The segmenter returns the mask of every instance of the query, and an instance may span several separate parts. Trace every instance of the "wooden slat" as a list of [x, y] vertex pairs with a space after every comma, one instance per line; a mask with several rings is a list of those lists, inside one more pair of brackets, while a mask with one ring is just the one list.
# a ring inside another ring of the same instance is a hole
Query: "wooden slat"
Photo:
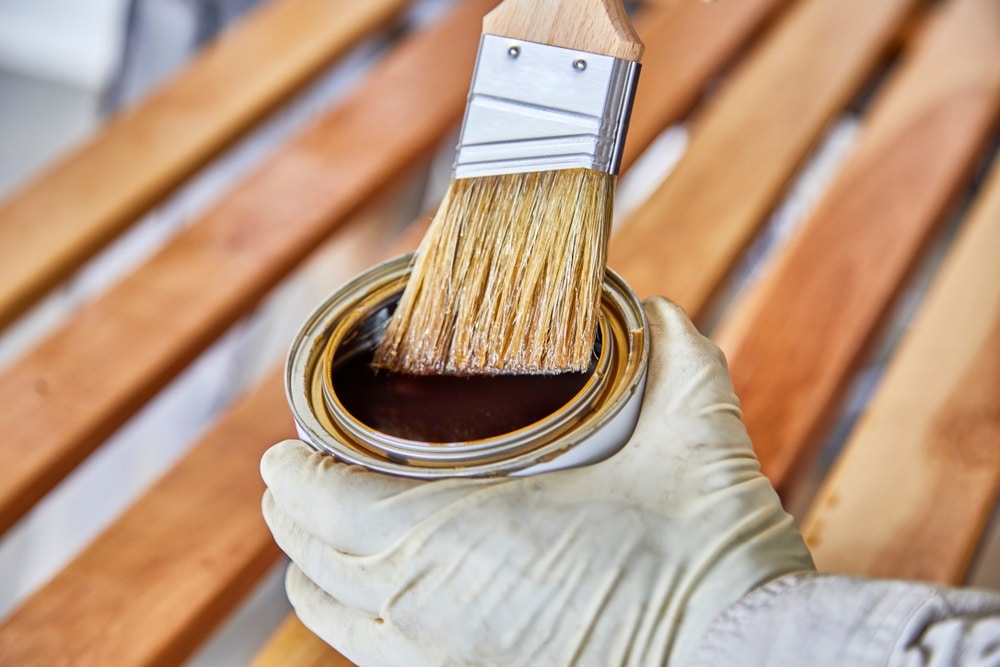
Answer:
[[918, 2], [911, 0], [887, 0], [875, 4], [866, 0], [809, 0], [794, 4], [765, 36], [761, 45], [743, 59], [695, 121], [688, 150], [667, 180], [612, 238], [608, 264], [620, 271], [640, 296], [663, 294], [682, 304], [697, 319], [746, 244], [778, 200], [784, 187], [832, 118], [842, 110], [869, 77], [897, 32]]
[[396, 48], [348, 98], [246, 180], [205, 217], [172, 240], [160, 253], [93, 303], [0, 376], [0, 433], [0, 529], [5, 529], [226, 328], [251, 309], [260, 297], [307, 255], [323, 237], [429, 149], [461, 118], [483, 14], [492, 4], [491, 0], [461, 3], [453, 14]]
[[[821, 570], [879, 577], [913, 578], [957, 585], [961, 583], [1000, 494], [1000, 233], [1000, 164], [997, 160], [990, 181], [950, 251], [904, 341], [900, 345], [875, 396], [849, 442], [826, 479], [804, 523], [804, 535]], [[1000, 13], [995, 12], [989, 27], [1000, 27]]]
[[252, 125], [368, 33], [384, 24], [406, 4], [407, 0], [279, 0], [250, 15], [196, 59], [193, 65], [137, 106], [114, 119], [78, 149], [0, 204], [0, 328], [7, 324], [135, 220]]
[[631, 164], [660, 132], [683, 116], [699, 98], [709, 81], [731, 60], [777, 9], [785, 4], [785, 0], [749, 0], [711, 4], [681, 0], [647, 10], [636, 19], [636, 29], [646, 48], [634, 108], [644, 110], [631, 117], [623, 159], [623, 168]]
[[250, 667], [349, 667], [354, 664], [335, 651], [310, 631], [293, 614], [288, 616], [260, 654], [255, 659]]
[[952, 0], [938, 12], [866, 117], [857, 147], [830, 190], [743, 307], [721, 326], [716, 336], [730, 360], [734, 384], [741, 401], [745, 421], [765, 472], [781, 492], [792, 486], [797, 471], [810, 462], [818, 438], [867, 344], [922, 248], [979, 159], [1000, 114], [1000, 5], [994, 0]]
[[[269, 445], [295, 434], [283, 390], [280, 365], [224, 414], [215, 427], [193, 446], [189, 453], [51, 581], [0, 624], [0, 665], [59, 665], [61, 657], [72, 656], [73, 665], [113, 665], [117, 667], [180, 663], [214, 630], [278, 560], [280, 554], [258, 511], [263, 487], [258, 470], [260, 457]], [[402, 191], [395, 184], [383, 190], [384, 194], [346, 222], [307, 264], [304, 280], [324, 279], [338, 285], [378, 259], [398, 222], [412, 173], [401, 179]]]

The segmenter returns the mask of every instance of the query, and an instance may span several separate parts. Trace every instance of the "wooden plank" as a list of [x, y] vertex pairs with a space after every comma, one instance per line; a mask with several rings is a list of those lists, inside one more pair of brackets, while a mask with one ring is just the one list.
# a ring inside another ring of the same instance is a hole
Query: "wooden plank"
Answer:
[[147, 263], [88, 306], [0, 376], [0, 432], [0, 529], [5, 529], [225, 329], [250, 310], [261, 297], [346, 218], [435, 145], [462, 115], [483, 16], [493, 0], [463, 1], [451, 15], [402, 43], [339, 105], [270, 160], [196, 224], [181, 233]]
[[283, 0], [270, 3], [246, 18], [198, 57], [191, 66], [132, 110], [123, 112], [83, 145], [0, 204], [0, 328], [6, 325], [199, 168], [363, 37], [386, 22], [407, 4], [407, 0]]
[[611, 241], [608, 264], [620, 271], [640, 296], [663, 294], [682, 304], [697, 319], [741, 252], [782, 194], [784, 187], [832, 119], [845, 107], [878, 65], [888, 45], [918, 2], [911, 0], [888, 0], [874, 4], [865, 0], [810, 0], [793, 4], [753, 51], [741, 61], [693, 123], [690, 146], [670, 176], [640, 209], [628, 219]]
[[[260, 457], [269, 445], [295, 434], [284, 394], [280, 365], [230, 409], [189, 453], [53, 579], [0, 625], [0, 664], [50, 665], [71, 654], [75, 663], [119, 666], [177, 664], [189, 655], [258, 583], [280, 555], [260, 515], [259, 506], [263, 487], [258, 470]], [[383, 195], [343, 225], [303, 268], [302, 280], [346, 281], [380, 256], [407, 200], [411, 172], [385, 190]]]
[[993, 0], [952, 0], [941, 8], [875, 103], [865, 121], [856, 149], [825, 197], [744, 304], [723, 323], [715, 336], [728, 355], [745, 420], [765, 472], [780, 491], [789, 491], [799, 470], [812, 460], [820, 433], [835, 410], [845, 385], [906, 275], [983, 152], [1000, 113], [1000, 5]]
[[[997, 160], [988, 185], [952, 247], [904, 341], [900, 345], [872, 402], [821, 488], [804, 523], [804, 535], [820, 569], [827, 571], [879, 577], [913, 578], [956, 585], [961, 584], [1000, 494], [1000, 343], [1000, 164]], [[995, 13], [987, 27], [1000, 27], [1000, 14]]]
[[250, 667], [272, 667], [276, 666], [289, 667], [349, 667], [354, 664], [337, 652], [302, 625], [296, 616], [293, 614], [288, 616], [269, 641], [262, 652], [258, 655]]

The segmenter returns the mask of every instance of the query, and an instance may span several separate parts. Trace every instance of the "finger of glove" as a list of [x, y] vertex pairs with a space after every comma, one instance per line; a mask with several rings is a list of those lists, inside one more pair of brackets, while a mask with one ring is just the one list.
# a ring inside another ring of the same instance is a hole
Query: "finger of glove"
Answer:
[[681, 308], [661, 296], [645, 301], [651, 348], [646, 388], [638, 422], [628, 444], [612, 461], [615, 472], [628, 478], [644, 479], [681, 497], [709, 488], [725, 487], [759, 473], [759, 467], [743, 423], [723, 354], [715, 344], [700, 333]]
[[646, 389], [641, 418], [657, 418], [664, 415], [699, 416], [711, 415], [719, 410], [739, 415], [737, 398], [734, 393], [725, 358], [719, 347], [697, 329], [680, 306], [662, 297], [646, 299], [644, 306], [647, 316], [651, 346]]
[[274, 503], [272, 494], [266, 490], [262, 503], [263, 516], [278, 545], [288, 556], [315, 584], [347, 606], [376, 617], [391, 592], [391, 578], [377, 566], [367, 567], [363, 561], [371, 557], [360, 557], [341, 553], [315, 536], [303, 530]]
[[310, 630], [355, 664], [373, 667], [396, 667], [400, 665], [419, 665], [425, 663], [420, 658], [419, 651], [389, 625], [376, 616], [357, 611], [328, 594], [307, 577], [295, 564], [291, 564], [286, 573], [286, 593], [299, 619]]
[[277, 444], [266, 452], [261, 461], [261, 475], [274, 497], [274, 502], [305, 531], [311, 533], [341, 552], [357, 555], [375, 554], [398, 542], [412, 526], [476, 488], [497, 482], [486, 480], [448, 480], [425, 482], [388, 476], [336, 461], [334, 457], [314, 451], [301, 441], [290, 440]]

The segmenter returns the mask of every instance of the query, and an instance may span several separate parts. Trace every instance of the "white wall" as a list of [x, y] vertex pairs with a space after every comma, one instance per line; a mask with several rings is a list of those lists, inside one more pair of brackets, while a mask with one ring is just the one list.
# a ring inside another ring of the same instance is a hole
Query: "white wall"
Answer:
[[128, 0], [0, 0], [0, 68], [70, 86], [98, 92], [105, 84], [113, 71], [121, 45], [121, 28]]

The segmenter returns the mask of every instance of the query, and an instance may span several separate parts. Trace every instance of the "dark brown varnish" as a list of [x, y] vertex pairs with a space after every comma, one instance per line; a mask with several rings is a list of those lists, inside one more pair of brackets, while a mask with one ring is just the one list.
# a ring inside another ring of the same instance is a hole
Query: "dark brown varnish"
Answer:
[[371, 428], [398, 437], [429, 443], [465, 442], [505, 434], [535, 422], [553, 413], [568, 402], [586, 383], [590, 373], [572, 373], [552, 375], [508, 375], [461, 377], [449, 376], [418, 376], [378, 370], [372, 367], [372, 353], [366, 353], [336, 363], [333, 373], [334, 391], [346, 410], [355, 418]]

